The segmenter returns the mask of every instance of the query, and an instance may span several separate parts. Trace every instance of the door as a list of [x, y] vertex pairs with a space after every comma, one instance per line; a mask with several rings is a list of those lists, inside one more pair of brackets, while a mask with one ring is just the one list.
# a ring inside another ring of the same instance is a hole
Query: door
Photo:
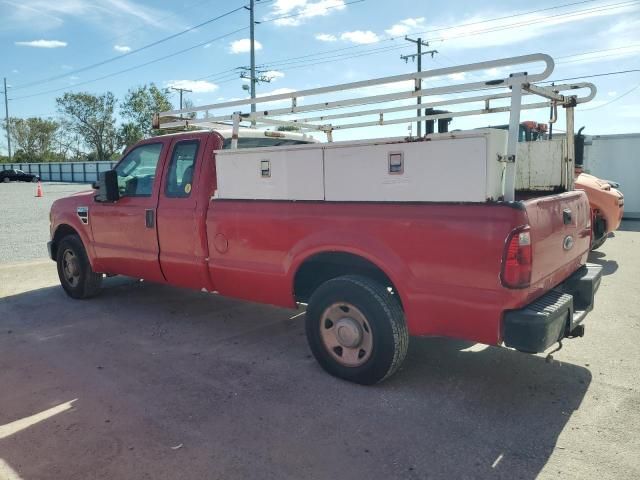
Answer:
[[96, 261], [95, 270], [110, 273], [122, 274], [152, 281], [165, 282], [159, 263], [159, 248], [156, 229], [156, 213], [160, 180], [162, 173], [163, 158], [166, 148], [165, 141], [156, 140], [139, 145], [125, 155], [116, 167], [120, 199], [114, 203], [94, 202], [90, 209], [89, 215]]
[[204, 204], [208, 198], [202, 198], [201, 191], [204, 187], [201, 178], [202, 162], [206, 161], [207, 136], [198, 133], [173, 139], [165, 173], [159, 201], [157, 223], [161, 267], [167, 281], [174, 285], [198, 289], [210, 289], [206, 259], [207, 251]]

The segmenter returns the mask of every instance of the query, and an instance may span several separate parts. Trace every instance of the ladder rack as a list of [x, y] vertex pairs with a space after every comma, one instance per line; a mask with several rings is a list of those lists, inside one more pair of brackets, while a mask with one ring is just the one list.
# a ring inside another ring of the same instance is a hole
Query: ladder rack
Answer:
[[[521, 110], [555, 107], [551, 122], [556, 120], [557, 105], [566, 109], [567, 157], [573, 160], [575, 149], [573, 139], [574, 107], [595, 98], [596, 88], [592, 83], [580, 82], [543, 87], [533, 84], [547, 79], [554, 70], [554, 61], [548, 54], [533, 54], [361, 81], [260, 97], [236, 100], [164, 112], [154, 115], [153, 124], [155, 128], [198, 128], [215, 129], [230, 122], [232, 127], [232, 149], [237, 147], [238, 132], [242, 122], [253, 122], [259, 127], [278, 126], [292, 126], [301, 131], [318, 131], [326, 133], [328, 142], [333, 141], [333, 131], [339, 130], [407, 123], [420, 121], [509, 112], [509, 124], [507, 150], [502, 160], [505, 164], [505, 200], [513, 200], [515, 196], [515, 166]], [[420, 89], [420, 80], [497, 69], [505, 70], [508, 66], [512, 73], [494, 80], [466, 82]], [[397, 105], [398, 101], [422, 97], [421, 109], [459, 105], [467, 109], [445, 113], [415, 115], [398, 118], [389, 114], [417, 109], [415, 104]], [[392, 87], [400, 82], [410, 83], [409, 90], [373, 95], [357, 96], [358, 91], [366, 87], [383, 86]], [[248, 110], [251, 105], [266, 104], [273, 101], [289, 102], [289, 106], [253, 112], [236, 110], [243, 107]], [[337, 100], [305, 103], [310, 97], [348, 92], [352, 97]], [[542, 97], [531, 103], [523, 103], [523, 97]], [[523, 68], [532, 64], [538, 67], [533, 74]], [[496, 101], [508, 99], [509, 105], [495, 106]], [[375, 120], [362, 121], [363, 116], [378, 116]], [[444, 100], [429, 97], [454, 95]], [[197, 118], [184, 118], [183, 114], [195, 114]], [[349, 123], [334, 123], [335, 120], [353, 120]], [[376, 105], [360, 111], [358, 106]], [[575, 94], [577, 90], [588, 91], [580, 96]], [[489, 90], [485, 95], [477, 93]], [[472, 107], [467, 104], [481, 104]], [[396, 102], [391, 107], [388, 102]]]

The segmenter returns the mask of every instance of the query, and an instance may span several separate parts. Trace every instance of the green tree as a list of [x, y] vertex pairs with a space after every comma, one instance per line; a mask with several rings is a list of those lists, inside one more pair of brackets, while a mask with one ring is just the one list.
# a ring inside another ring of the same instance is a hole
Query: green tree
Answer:
[[108, 160], [117, 152], [120, 146], [118, 133], [116, 129], [114, 113], [117, 101], [111, 92], [100, 95], [95, 95], [88, 93], [67, 93], [56, 99], [59, 112], [64, 116], [68, 123], [70, 131], [79, 135], [83, 142], [93, 151], [99, 160]]
[[152, 118], [155, 113], [174, 109], [168, 97], [169, 94], [168, 89], [160, 89], [153, 83], [129, 90], [125, 96], [124, 100], [121, 104], [120, 114], [129, 122], [128, 133], [130, 134], [136, 130], [142, 134], [140, 138], [152, 136], [160, 132], [152, 128]]
[[132, 122], [129, 122], [124, 124], [120, 127], [118, 132], [120, 143], [127, 148], [141, 140], [144, 136], [142, 130], [139, 126]]
[[281, 125], [276, 128], [277, 131], [288, 132], [298, 132], [300, 131], [300, 127], [293, 125]]
[[56, 135], [60, 126], [56, 120], [43, 119], [37, 116], [24, 119], [20, 118], [12, 118], [10, 122], [10, 135], [16, 149], [16, 161], [27, 162], [38, 162], [56, 160], [58, 159], [54, 151]]

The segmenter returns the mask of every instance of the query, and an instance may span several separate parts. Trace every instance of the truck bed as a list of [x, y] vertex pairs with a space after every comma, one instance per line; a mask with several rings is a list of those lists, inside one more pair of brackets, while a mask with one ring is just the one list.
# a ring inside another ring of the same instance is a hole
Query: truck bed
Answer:
[[[260, 302], [291, 307], [295, 305], [295, 274], [302, 263], [321, 252], [342, 252], [362, 258], [382, 268], [395, 287], [405, 310], [409, 332], [414, 335], [443, 335], [496, 345], [502, 341], [501, 322], [505, 311], [523, 307], [565, 279], [585, 262], [589, 246], [588, 205], [583, 192], [570, 192], [521, 202], [464, 204], [452, 203], [406, 203], [304, 202], [249, 200], [215, 200], [209, 209], [206, 226], [210, 255], [209, 267], [215, 290], [225, 295]], [[515, 227], [529, 224], [533, 248], [533, 272], [530, 286], [522, 289], [505, 289], [500, 280], [506, 238]], [[569, 234], [575, 239], [571, 249], [564, 251], [563, 240]], [[572, 210], [571, 222], [565, 224], [563, 218], [564, 210]], [[222, 237], [225, 241], [225, 250], [221, 251], [219, 244]]]

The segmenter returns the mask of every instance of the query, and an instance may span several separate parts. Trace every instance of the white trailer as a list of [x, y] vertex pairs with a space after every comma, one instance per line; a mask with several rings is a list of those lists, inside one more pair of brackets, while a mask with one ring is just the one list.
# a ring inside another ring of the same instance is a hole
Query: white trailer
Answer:
[[620, 189], [624, 194], [624, 218], [640, 219], [640, 132], [628, 134], [586, 136], [585, 141], [584, 166], [586, 172], [599, 178], [619, 182]]

